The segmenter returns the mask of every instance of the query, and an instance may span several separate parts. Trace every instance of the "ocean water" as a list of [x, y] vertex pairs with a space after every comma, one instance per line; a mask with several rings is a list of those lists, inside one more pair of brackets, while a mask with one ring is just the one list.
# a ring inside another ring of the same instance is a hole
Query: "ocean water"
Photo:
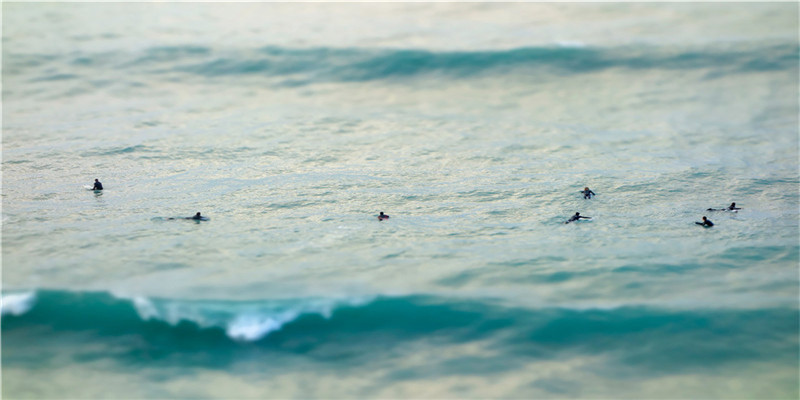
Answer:
[[[798, 154], [798, 3], [11, 3], [2, 4], [2, 396], [7, 399], [206, 398], [705, 398], [798, 399], [800, 206]], [[704, 211], [733, 203], [743, 209], [737, 212]], [[102, 193], [85, 189], [96, 177], [105, 185]], [[694, 224], [705, 215], [716, 224], [706, 230]], [[576, 211], [593, 219], [563, 224]], [[588, 185], [598, 195], [588, 201], [578, 192]], [[209, 221], [183, 220], [200, 211]], [[379, 223], [380, 210], [392, 217]]]

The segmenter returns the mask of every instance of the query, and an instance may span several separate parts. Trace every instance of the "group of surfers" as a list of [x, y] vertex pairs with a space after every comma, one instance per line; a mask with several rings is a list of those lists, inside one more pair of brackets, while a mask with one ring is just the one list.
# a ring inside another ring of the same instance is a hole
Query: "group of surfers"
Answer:
[[[712, 208], [708, 208], [707, 211], [734, 211], [741, 210], [741, 208], [737, 207], [734, 201], [731, 205], [725, 208], [716, 209]], [[576, 213], [563, 223], [567, 224], [582, 219], [591, 219], [591, 217], [581, 216], [579, 212]], [[594, 192], [587, 187], [586, 187], [580, 192], [584, 197], [584, 199], [590, 199], [596, 195]], [[710, 227], [714, 226], [713, 222], [705, 216], [702, 217], [702, 222], [694, 222], [698, 225], [706, 227]], [[202, 216], [200, 212], [197, 212], [194, 216], [182, 218], [184, 219], [195, 220], [208, 220], [207, 217]], [[103, 190], [102, 183], [96, 178], [92, 190]], [[377, 217], [379, 221], [382, 221], [391, 218], [382, 211], [381, 211]], [[176, 218], [168, 218], [170, 221]]]

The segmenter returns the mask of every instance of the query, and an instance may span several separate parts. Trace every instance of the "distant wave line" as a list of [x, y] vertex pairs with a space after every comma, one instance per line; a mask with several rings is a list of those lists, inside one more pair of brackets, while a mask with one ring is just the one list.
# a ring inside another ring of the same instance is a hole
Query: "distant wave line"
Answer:
[[[292, 76], [297, 84], [332, 81], [351, 82], [408, 78], [432, 75], [465, 78], [483, 74], [503, 73], [513, 70], [579, 74], [614, 68], [637, 70], [662, 69], [674, 70], [711, 69], [717, 74], [774, 71], [798, 71], [798, 45], [777, 43], [763, 46], [753, 45], [723, 48], [682, 49], [635, 46], [611, 48], [576, 46], [525, 47], [501, 50], [457, 51], [437, 51], [417, 49], [309, 48], [294, 48], [270, 46], [253, 49], [214, 49], [210, 47], [193, 45], [150, 48], [131, 57], [127, 53], [109, 54], [74, 54], [58, 57], [51, 55], [8, 55], [7, 70], [13, 74], [37, 66], [67, 61], [75, 74], [58, 75], [59, 79], [80, 79], [84, 68], [110, 67], [137, 70], [151, 74], [168, 74], [183, 73], [208, 77], [250, 76], [281, 77]], [[50, 71], [47, 76], [34, 79], [54, 79]]]
[[182, 71], [205, 76], [246, 75], [256, 74], [273, 75], [285, 75], [312, 72], [317, 80], [364, 81], [418, 76], [432, 73], [449, 75], [455, 77], [467, 77], [499, 70], [516, 69], [549, 69], [556, 72], [579, 73], [592, 72], [610, 68], [643, 69], [696, 69], [711, 68], [736, 73], [797, 69], [798, 47], [779, 45], [765, 48], [741, 50], [694, 50], [675, 52], [633, 48], [605, 49], [586, 47], [529, 47], [497, 51], [472, 51], [438, 52], [426, 50], [404, 50], [304, 49], [300, 50], [270, 47], [261, 49], [260, 54], [247, 57], [237, 54], [177, 67]]

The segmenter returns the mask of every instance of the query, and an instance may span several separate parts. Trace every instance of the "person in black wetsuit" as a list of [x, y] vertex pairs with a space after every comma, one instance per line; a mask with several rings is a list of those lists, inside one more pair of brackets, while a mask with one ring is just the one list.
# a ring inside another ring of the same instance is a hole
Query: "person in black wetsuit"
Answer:
[[596, 194], [587, 187], [585, 187], [583, 191], [580, 192], [584, 195], [584, 199], [591, 199], [592, 196]]
[[730, 206], [726, 208], [720, 209], [716, 209], [710, 208], [706, 210], [708, 211], [735, 211], [740, 210], [743, 208], [736, 207], [736, 203], [734, 202], [732, 202]]
[[101, 182], [97, 179], [96, 178], [93, 186], [93, 190], [103, 190], [103, 187]]
[[694, 222], [698, 225], [700, 225], [706, 227], [713, 227], [714, 225], [712, 221], [706, 218], [708, 217], [704, 216], [702, 218], [703, 222]]
[[378, 219], [380, 221], [385, 220], [390, 218], [389, 216], [384, 214], [385, 213], [381, 211], [379, 214]]
[[592, 217], [581, 216], [577, 211], [574, 216], [573, 216], [568, 220], [564, 223], [567, 224], [571, 222], [576, 221], [577, 221], [582, 218], [585, 219], [589, 219]]
[[194, 216], [190, 217], [183, 217], [179, 218], [171, 217], [165, 219], [167, 220], [171, 220], [182, 219], [189, 220], [206, 221], [209, 219], [203, 215], [202, 217], [200, 212], [197, 212]]

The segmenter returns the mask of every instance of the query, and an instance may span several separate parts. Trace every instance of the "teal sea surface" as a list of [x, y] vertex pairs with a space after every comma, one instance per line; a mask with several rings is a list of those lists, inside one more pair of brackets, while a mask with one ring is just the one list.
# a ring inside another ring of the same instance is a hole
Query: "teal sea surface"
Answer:
[[[800, 158], [798, 125], [800, 60], [796, 3], [60, 3], [7, 2], [2, 4], [2, 397], [9, 399], [205, 398], [236, 399], [293, 398], [699, 398], [798, 399], [800, 345]], [[715, 224], [705, 229], [694, 224], [705, 216]], [[564, 224], [576, 212], [592, 218]], [[735, 202], [741, 210], [711, 212]], [[103, 191], [90, 190], [95, 178], [103, 182]], [[200, 211], [207, 221], [185, 220]], [[584, 186], [597, 194], [584, 200]]]

